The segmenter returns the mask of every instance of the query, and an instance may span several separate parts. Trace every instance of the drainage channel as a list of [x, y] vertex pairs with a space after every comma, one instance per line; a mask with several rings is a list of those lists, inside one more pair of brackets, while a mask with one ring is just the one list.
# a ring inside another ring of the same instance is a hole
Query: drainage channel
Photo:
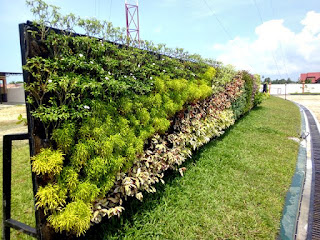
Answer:
[[320, 131], [320, 125], [311, 111], [310, 111], [305, 107], [295, 102], [299, 106], [301, 114], [301, 137], [295, 173], [292, 179], [291, 185], [287, 193], [278, 239], [285, 240], [291, 240], [320, 239]]
[[[311, 185], [311, 178], [312, 174], [308, 165], [311, 165], [311, 159], [307, 159], [308, 148], [308, 144], [310, 137], [308, 134], [309, 130], [307, 118], [302, 108], [300, 108], [301, 118], [301, 136], [300, 140], [296, 166], [294, 175], [293, 175], [291, 184], [286, 195], [286, 198], [281, 221], [279, 235], [277, 239], [280, 240], [305, 239], [307, 235], [306, 231], [305, 226], [307, 226], [308, 220], [309, 205], [310, 199], [306, 200], [306, 189], [311, 189], [304, 186]], [[300, 233], [301, 225], [303, 234]], [[304, 211], [300, 216], [300, 210]], [[300, 238], [301, 235], [304, 235], [305, 237]], [[307, 211], [303, 210], [307, 208]], [[298, 233], [299, 237], [296, 237]]]
[[317, 123], [314, 117], [308, 109], [301, 105], [300, 106], [304, 111], [308, 119], [311, 141], [311, 156], [313, 168], [312, 177], [312, 188], [311, 193], [309, 213], [308, 224], [308, 230], [307, 239], [320, 239], [320, 135]]

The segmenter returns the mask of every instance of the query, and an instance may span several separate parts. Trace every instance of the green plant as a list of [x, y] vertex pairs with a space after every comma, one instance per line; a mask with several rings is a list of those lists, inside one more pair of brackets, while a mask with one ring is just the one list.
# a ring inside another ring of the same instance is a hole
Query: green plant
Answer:
[[71, 196], [74, 201], [81, 200], [86, 203], [90, 203], [94, 201], [97, 197], [98, 196], [100, 191], [98, 187], [95, 185], [89, 182], [83, 182], [79, 184], [78, 184], [76, 189], [73, 190], [71, 194]]
[[64, 122], [61, 128], [54, 129], [52, 134], [52, 138], [57, 144], [58, 148], [60, 148], [63, 152], [67, 154], [70, 150], [73, 145], [74, 145], [76, 129], [75, 130], [75, 125], [74, 123], [70, 123]]
[[49, 183], [44, 187], [39, 187], [36, 197], [37, 201], [36, 206], [39, 207], [43, 208], [46, 215], [49, 212], [55, 212], [62, 209], [62, 207], [64, 207], [66, 203], [66, 189], [61, 188], [59, 185], [55, 184], [53, 185]]
[[248, 112], [252, 107], [256, 105], [261, 103], [262, 102], [258, 99], [261, 98], [259, 93], [260, 81], [260, 76], [258, 75], [252, 75], [245, 71], [243, 71], [242, 74], [245, 81], [246, 102], [246, 105], [244, 109], [244, 113]]
[[[38, 206], [44, 209], [48, 217], [48, 221], [56, 231], [64, 231], [80, 234], [84, 233], [90, 225], [88, 221], [99, 222], [103, 216], [120, 215], [123, 209], [120, 203], [130, 195], [142, 200], [142, 191], [155, 192], [154, 184], [162, 179], [164, 170], [175, 169], [195, 150], [215, 137], [219, 136], [241, 115], [253, 107], [256, 87], [253, 77], [246, 73], [239, 74], [230, 66], [216, 65], [215, 61], [188, 54], [181, 49], [169, 49], [162, 45], [157, 46], [147, 41], [141, 41], [141, 48], [134, 48], [135, 43], [125, 38], [121, 30], [113, 28], [111, 24], [93, 19], [82, 19], [71, 14], [63, 17], [57, 9], [38, 0], [29, 3], [39, 19], [31, 28], [29, 32], [34, 47], [38, 52], [30, 54], [24, 69], [31, 74], [25, 88], [29, 93], [28, 101], [39, 138], [44, 139], [52, 147], [44, 149], [32, 159], [33, 171], [45, 180], [46, 184], [37, 195]], [[59, 34], [45, 25], [48, 16], [54, 19], [52, 24], [63, 28]], [[83, 29], [87, 36], [71, 35], [70, 29], [76, 27]], [[103, 207], [95, 202], [108, 198], [108, 204]], [[124, 46], [105, 41], [113, 37]], [[79, 228], [74, 222], [82, 217]], [[86, 205], [79, 214], [76, 208]], [[68, 214], [72, 215], [71, 220], [64, 219]], [[173, 148], [169, 148], [168, 142], [172, 142]], [[97, 212], [96, 205], [101, 207]], [[99, 36], [104, 39], [93, 38]]]
[[82, 201], [80, 200], [78, 201], [72, 202], [67, 205], [64, 209], [63, 211], [60, 211], [53, 214], [48, 217], [48, 221], [54, 229], [58, 232], [66, 231], [71, 232], [79, 236], [84, 233], [90, 227], [91, 211], [90, 206], [89, 206]]
[[235, 118], [236, 119], [237, 119], [245, 113], [245, 109], [247, 101], [246, 93], [243, 94], [237, 99], [232, 103], [232, 107]]
[[15, 124], [20, 124], [23, 123], [26, 127], [28, 123], [27, 122], [27, 118], [25, 118], [21, 115], [23, 114], [19, 114], [18, 118], [18, 122]]
[[49, 148], [43, 148], [40, 153], [35, 156], [31, 158], [32, 162], [32, 171], [39, 175], [46, 175], [44, 174], [53, 175], [58, 175], [62, 171], [64, 158], [63, 156], [64, 154], [59, 150], [53, 150]]
[[[192, 158], [181, 166], [186, 168], [183, 178], [178, 176], [179, 173], [166, 177], [166, 184], [159, 186], [159, 191], [143, 199], [143, 204], [137, 201], [131, 202], [120, 219], [103, 224], [96, 228], [93, 235], [87, 235], [87, 238], [98, 239], [135, 239], [139, 240], [148, 239], [175, 239], [179, 240], [190, 239], [277, 239], [286, 194], [290, 186], [295, 168], [299, 145], [286, 136], [296, 136], [296, 130], [300, 125], [300, 118], [299, 109], [292, 103], [279, 98], [271, 97], [266, 101], [262, 103], [262, 107], [252, 111], [234, 126], [231, 131], [206, 145], [194, 154]], [[262, 129], [270, 129], [267, 131], [262, 132]]]
[[151, 192], [156, 192], [154, 184], [158, 182], [163, 182], [163, 172], [168, 169], [177, 169], [183, 176], [183, 171], [179, 167], [187, 158], [191, 156], [192, 151], [200, 147], [212, 139], [223, 134], [224, 130], [233, 124], [235, 120], [235, 116], [233, 112], [230, 108], [232, 102], [241, 97], [243, 89], [244, 81], [240, 79], [236, 78], [225, 86], [225, 91], [202, 100], [195, 101], [191, 106], [177, 114], [174, 120], [173, 125], [174, 131], [163, 135], [157, 134], [153, 136], [147, 149], [141, 154], [137, 158], [131, 167], [130, 171], [125, 174], [118, 174], [116, 183], [106, 196], [98, 200], [94, 205], [94, 216], [92, 221], [96, 223], [100, 222], [104, 216], [118, 215], [119, 211], [110, 211], [116, 207], [121, 207], [122, 202], [129, 197], [135, 197], [140, 200], [144, 199], [142, 191]]

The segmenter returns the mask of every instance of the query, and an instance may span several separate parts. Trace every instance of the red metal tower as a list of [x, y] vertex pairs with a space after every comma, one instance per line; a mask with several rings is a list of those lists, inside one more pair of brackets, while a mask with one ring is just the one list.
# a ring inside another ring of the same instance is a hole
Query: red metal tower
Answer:
[[138, 4], [138, 0], [125, 0], [126, 20], [126, 26], [127, 34], [127, 38], [133, 41], [139, 45], [140, 41], [139, 30], [139, 19]]

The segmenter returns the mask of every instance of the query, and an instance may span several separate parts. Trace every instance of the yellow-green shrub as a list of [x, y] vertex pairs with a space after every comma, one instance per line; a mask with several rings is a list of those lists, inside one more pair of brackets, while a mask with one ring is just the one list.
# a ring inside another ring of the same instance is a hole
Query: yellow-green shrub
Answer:
[[45, 214], [49, 212], [54, 212], [59, 210], [66, 204], [66, 200], [67, 196], [66, 195], [67, 191], [65, 188], [61, 188], [58, 184], [52, 184], [48, 183], [45, 187], [39, 187], [38, 191], [35, 197], [36, 197], [37, 201], [36, 206], [41, 208], [44, 210]]
[[56, 175], [60, 173], [62, 171], [64, 158], [63, 155], [64, 155], [61, 150], [54, 150], [50, 148], [45, 148], [41, 149], [40, 153], [35, 156], [31, 158], [32, 162], [32, 171], [39, 175], [46, 175], [44, 174], [52, 175]]
[[92, 216], [91, 206], [87, 204], [80, 200], [73, 202], [69, 203], [62, 211], [56, 212], [48, 217], [48, 221], [53, 228], [58, 232], [64, 231], [71, 232], [79, 236], [84, 233], [89, 229], [90, 225], [90, 220]]

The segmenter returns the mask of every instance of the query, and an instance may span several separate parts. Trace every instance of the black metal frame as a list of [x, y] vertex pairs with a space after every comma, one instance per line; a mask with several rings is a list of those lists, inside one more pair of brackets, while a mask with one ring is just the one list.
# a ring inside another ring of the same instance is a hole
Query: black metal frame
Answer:
[[16, 229], [33, 237], [37, 238], [38, 235], [36, 229], [29, 226], [25, 224], [15, 220], [11, 218], [11, 184], [12, 176], [11, 172], [12, 166], [12, 142], [22, 140], [29, 140], [29, 134], [25, 133], [20, 134], [12, 134], [3, 136], [3, 225], [3, 240], [10, 240], [10, 228]]
[[[30, 156], [33, 156], [40, 151], [41, 145], [37, 136], [39, 129], [35, 129], [34, 122], [30, 112], [31, 112], [31, 107], [27, 100], [28, 96], [28, 92], [25, 92], [28, 127], [28, 133], [5, 135], [3, 141], [3, 240], [10, 240], [10, 228], [14, 228], [39, 240], [64, 239], [65, 237], [63, 234], [55, 233], [50, 229], [46, 223], [46, 218], [43, 210], [35, 208], [36, 229], [24, 224], [11, 218], [11, 184], [12, 152], [12, 142], [19, 140], [29, 140]], [[33, 23], [27, 20], [27, 23], [19, 24], [20, 44], [22, 62], [22, 66], [25, 65], [30, 53], [30, 34], [28, 33], [28, 29], [34, 29]], [[39, 186], [43, 184], [42, 180], [32, 172], [33, 191], [34, 197], [37, 192]], [[23, 78], [25, 83], [27, 83], [31, 76], [27, 71], [23, 70]], [[106, 41], [119, 46], [120, 48], [128, 46], [122, 44]], [[164, 55], [144, 50], [152, 54], [157, 55], [159, 59]], [[53, 28], [49, 28], [57, 33], [61, 33], [63, 31]], [[69, 33], [75, 36], [79, 36], [81, 34]], [[184, 61], [183, 59], [179, 59], [180, 61]], [[172, 56], [166, 56], [172, 58]], [[40, 139], [41, 142], [44, 139]]]
[[[5, 135], [3, 138], [3, 224], [2, 222], [3, 230], [3, 240], [10, 240], [10, 228], [14, 228], [39, 240], [56, 239], [63, 239], [65, 236], [51, 232], [47, 225], [45, 216], [42, 210], [35, 207], [36, 228], [33, 228], [25, 224], [11, 218], [11, 179], [12, 157], [12, 142], [18, 140], [29, 140], [30, 156], [34, 156], [40, 150], [35, 138], [35, 131], [33, 119], [30, 113], [31, 111], [31, 107], [27, 100], [28, 92], [25, 92], [26, 107], [28, 127], [28, 133]], [[20, 42], [22, 65], [23, 67], [25, 65], [30, 53], [30, 36], [27, 29], [34, 29], [32, 22], [27, 21], [27, 23], [19, 24]], [[34, 197], [37, 192], [38, 186], [41, 185], [41, 181], [31, 170], [32, 174], [33, 191]], [[23, 71], [23, 78], [26, 84], [30, 78], [30, 73], [24, 70]], [[60, 34], [63, 31], [53, 28], [49, 28]], [[160, 60], [161, 54], [150, 52], [150, 54], [156, 54]], [[112, 43], [125, 48], [127, 46], [117, 43]], [[75, 36], [79, 36], [80, 34], [70, 33]]]
[[[30, 106], [26, 100], [26, 104], [28, 127], [28, 133], [4, 135], [3, 138], [3, 221], [2, 219], [3, 235], [2, 233], [3, 240], [10, 240], [10, 228], [13, 228], [40, 240], [44, 240], [45, 238], [42, 232], [43, 225], [41, 219], [41, 212], [35, 207], [36, 228], [31, 227], [25, 224], [15, 220], [11, 218], [11, 195], [12, 151], [12, 142], [22, 140], [29, 140], [30, 156], [34, 156], [36, 152], [35, 149], [35, 144], [33, 134], [33, 123], [32, 118], [30, 112]], [[22, 61], [22, 65], [26, 65], [26, 58], [28, 53], [27, 38], [26, 24], [19, 24], [20, 40], [21, 53]], [[33, 193], [35, 197], [38, 187], [38, 180], [36, 175], [32, 172]], [[25, 83], [28, 78], [29, 73], [23, 70], [23, 76]], [[27, 100], [28, 93], [26, 91], [25, 98]]]

